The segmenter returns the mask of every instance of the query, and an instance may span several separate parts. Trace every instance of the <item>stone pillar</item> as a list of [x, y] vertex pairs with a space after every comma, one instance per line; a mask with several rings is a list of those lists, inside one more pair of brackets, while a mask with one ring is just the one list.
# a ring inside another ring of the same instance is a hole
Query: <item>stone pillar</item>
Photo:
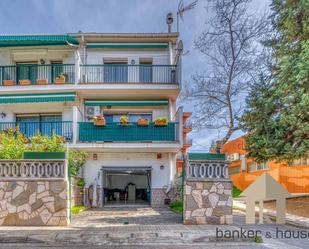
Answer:
[[228, 224], [232, 224], [233, 220], [232, 211], [232, 206], [233, 202], [232, 197], [232, 185], [231, 181], [227, 179], [207, 178], [190, 178], [185, 181], [184, 188], [184, 209], [183, 216], [184, 224]]

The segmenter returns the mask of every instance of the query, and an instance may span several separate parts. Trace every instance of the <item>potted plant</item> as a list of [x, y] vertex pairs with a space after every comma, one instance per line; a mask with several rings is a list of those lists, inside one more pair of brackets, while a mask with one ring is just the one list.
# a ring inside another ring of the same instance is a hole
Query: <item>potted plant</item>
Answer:
[[139, 126], [148, 126], [149, 124], [149, 120], [146, 118], [139, 118], [137, 122]]
[[156, 117], [155, 124], [157, 126], [166, 126], [168, 123], [168, 119], [165, 117], [158, 117], [157, 119]]
[[24, 80], [19, 80], [19, 84], [23, 86], [26, 86], [31, 85], [31, 81], [28, 79], [22, 79]]
[[37, 85], [47, 85], [48, 84], [48, 80], [46, 79], [37, 79]]
[[123, 125], [128, 125], [129, 121], [128, 116], [124, 115], [123, 114], [120, 118], [120, 124]]
[[95, 116], [94, 118], [93, 116], [93, 121], [95, 126], [104, 126], [106, 125], [106, 121], [104, 117], [105, 116]]
[[55, 84], [62, 84], [66, 83], [66, 76], [62, 73], [56, 77], [55, 80]]
[[3, 80], [3, 85], [6, 86], [11, 86], [15, 85], [15, 81], [10, 79], [7, 79]]

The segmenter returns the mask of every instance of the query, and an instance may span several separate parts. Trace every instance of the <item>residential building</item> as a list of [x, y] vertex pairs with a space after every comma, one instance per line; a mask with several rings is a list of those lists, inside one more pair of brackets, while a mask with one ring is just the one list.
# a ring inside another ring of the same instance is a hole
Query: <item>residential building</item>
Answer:
[[277, 181], [281, 184], [291, 193], [309, 193], [309, 159], [296, 160], [289, 164], [284, 162], [269, 161], [262, 163], [258, 163], [252, 158], [247, 157], [245, 146], [245, 137], [243, 136], [236, 139], [229, 141], [223, 145], [221, 152], [225, 154], [229, 162], [229, 174], [234, 185], [241, 190], [243, 190], [249, 186], [259, 176], [266, 172], [272, 176]]
[[[98, 33], [80, 33], [59, 35], [0, 35], [0, 130], [18, 127], [28, 138], [39, 133], [49, 135], [55, 133], [64, 137], [68, 147], [88, 152], [88, 158], [81, 174], [86, 182], [86, 191], [89, 186], [98, 187], [99, 193], [97, 200], [90, 199], [96, 195], [88, 195], [90, 202], [96, 202], [100, 205], [128, 203], [148, 203], [154, 206], [162, 206], [166, 197], [165, 190], [169, 189], [175, 176], [177, 155], [189, 145], [184, 141], [184, 119], [182, 107], [176, 109], [176, 101], [181, 89], [181, 52], [178, 46], [178, 33], [128, 33], [120, 34]], [[93, 116], [105, 117], [105, 126], [94, 125]], [[168, 123], [164, 126], [158, 126], [153, 123], [159, 117], [167, 117]], [[139, 118], [149, 119], [150, 125], [140, 127], [137, 123]], [[120, 118], [124, 115], [130, 120], [127, 125], [120, 125]]]

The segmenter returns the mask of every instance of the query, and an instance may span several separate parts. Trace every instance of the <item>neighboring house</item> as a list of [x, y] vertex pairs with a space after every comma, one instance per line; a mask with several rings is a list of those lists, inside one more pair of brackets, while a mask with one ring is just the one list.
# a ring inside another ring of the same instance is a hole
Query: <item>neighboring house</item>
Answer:
[[309, 159], [297, 160], [290, 164], [272, 161], [263, 163], [256, 163], [253, 159], [246, 156], [245, 145], [245, 137], [243, 136], [236, 139], [229, 141], [222, 146], [221, 152], [226, 154], [228, 161], [230, 161], [229, 170], [230, 177], [236, 187], [242, 190], [246, 188], [259, 176], [265, 172], [269, 173], [273, 178], [281, 184], [291, 193], [309, 193]]
[[[0, 131], [18, 126], [23, 133], [30, 137], [37, 134], [50, 135], [54, 132], [66, 138], [69, 147], [89, 152], [82, 174], [86, 181], [86, 188], [93, 184], [100, 185], [98, 200], [99, 206], [111, 203], [148, 203], [154, 206], [162, 206], [166, 197], [163, 189], [169, 189], [176, 174], [177, 155], [189, 146], [183, 139], [188, 131], [183, 131], [188, 114], [183, 115], [182, 107], [176, 109], [176, 101], [181, 89], [181, 52], [178, 48], [178, 33], [126, 33], [122, 34], [96, 33], [74, 33], [62, 35], [0, 35]], [[93, 116], [105, 115], [106, 126], [95, 126], [92, 121]], [[166, 126], [155, 126], [154, 121], [159, 117], [165, 117], [169, 120]], [[122, 115], [128, 115], [129, 121], [128, 126], [120, 126], [119, 121]], [[148, 126], [137, 126], [139, 117], [146, 118], [151, 122]]]

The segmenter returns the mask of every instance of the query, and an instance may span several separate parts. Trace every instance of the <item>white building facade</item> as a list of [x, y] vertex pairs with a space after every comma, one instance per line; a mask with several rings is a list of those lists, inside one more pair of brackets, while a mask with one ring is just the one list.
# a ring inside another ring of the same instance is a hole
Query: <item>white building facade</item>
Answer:
[[[62, 35], [26, 35], [0, 36], [0, 131], [17, 126], [28, 138], [39, 133], [46, 135], [57, 134], [65, 137], [69, 147], [88, 152], [87, 161], [81, 173], [86, 182], [86, 188], [96, 185], [99, 190], [98, 205], [137, 203], [147, 203], [153, 206], [164, 206], [165, 192], [172, 184], [176, 171], [176, 157], [183, 145], [182, 125], [182, 108], [176, 108], [176, 103], [181, 87], [181, 53], [177, 33], [110, 34], [102, 33], [78, 33]], [[93, 116], [104, 116], [106, 122], [105, 126], [96, 126], [93, 122]], [[156, 126], [154, 122], [159, 117], [168, 118], [167, 126]], [[136, 123], [141, 117], [150, 120], [149, 126], [140, 126]], [[129, 125], [123, 126], [118, 122], [123, 114], [129, 118]]]

